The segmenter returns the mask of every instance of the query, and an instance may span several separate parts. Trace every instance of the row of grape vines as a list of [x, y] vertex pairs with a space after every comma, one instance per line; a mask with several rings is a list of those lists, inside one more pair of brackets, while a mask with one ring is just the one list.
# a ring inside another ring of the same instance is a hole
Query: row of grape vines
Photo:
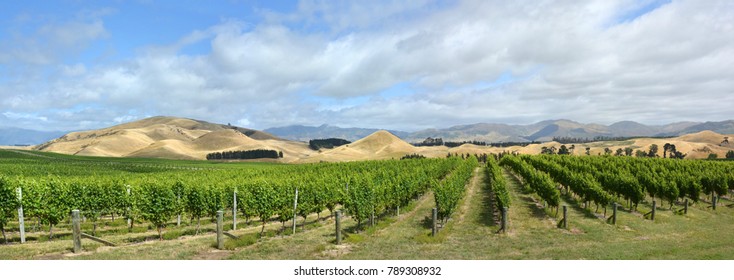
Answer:
[[560, 193], [550, 176], [544, 172], [538, 170], [517, 156], [509, 155], [504, 155], [500, 161], [501, 165], [508, 167], [511, 171], [520, 176], [522, 183], [526, 185], [532, 190], [551, 207], [558, 207], [560, 200]]
[[478, 166], [478, 161], [476, 157], [471, 156], [466, 160], [461, 162], [451, 174], [442, 181], [434, 180], [434, 197], [439, 219], [445, 222], [455, 210], [464, 194], [466, 185], [472, 176], [474, 169]]
[[507, 184], [502, 174], [502, 170], [495, 158], [492, 156], [487, 157], [486, 165], [488, 177], [488, 183], [494, 195], [493, 198], [499, 209], [505, 208], [509, 208], [510, 204], [510, 196]]
[[[145, 173], [123, 172], [71, 176], [41, 175], [34, 171], [31, 176], [13, 175], [0, 177], [0, 228], [16, 217], [16, 208], [22, 204], [26, 219], [37, 220], [50, 227], [51, 235], [54, 226], [68, 218], [72, 209], [78, 209], [90, 222], [95, 223], [103, 216], [114, 215], [132, 220], [130, 227], [141, 221], [149, 222], [157, 228], [160, 235], [163, 227], [177, 215], [183, 215], [198, 221], [203, 217], [214, 217], [217, 211], [234, 208], [233, 194], [237, 196], [237, 211], [247, 220], [258, 218], [263, 224], [274, 219], [283, 222], [293, 218], [294, 214], [305, 217], [311, 214], [319, 214], [326, 209], [333, 212], [338, 204], [360, 224], [372, 215], [377, 215], [407, 204], [410, 200], [423, 194], [434, 182], [439, 181], [456, 168], [458, 172], [464, 175], [467, 164], [459, 158], [445, 159], [431, 159], [342, 163], [327, 163], [307, 165], [281, 165], [265, 168], [209, 170], [179, 170]], [[22, 191], [22, 200], [17, 200], [16, 191], [19, 187]], [[294, 213], [295, 190], [298, 189], [297, 208]], [[454, 182], [448, 178], [443, 182]]]
[[657, 198], [668, 203], [670, 208], [684, 199], [690, 199], [694, 202], [700, 201], [703, 196], [722, 196], [734, 189], [734, 162], [690, 160], [679, 160], [652, 158], [635, 158], [606, 156], [598, 157], [552, 156], [545, 155], [531, 156], [527, 155], [519, 156], [508, 155], [502, 158], [502, 164], [508, 167], [522, 178], [544, 200], [552, 206], [556, 206], [558, 191], [556, 184], [568, 192], [578, 196], [582, 201], [604, 207], [620, 200], [626, 201], [630, 208], [636, 209], [639, 203], [647, 199], [651, 202]]

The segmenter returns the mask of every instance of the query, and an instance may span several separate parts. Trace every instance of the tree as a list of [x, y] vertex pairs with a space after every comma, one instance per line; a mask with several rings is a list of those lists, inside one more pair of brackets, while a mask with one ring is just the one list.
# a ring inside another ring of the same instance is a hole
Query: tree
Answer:
[[728, 159], [734, 159], [734, 150], [731, 150], [727, 152], [725, 156]]
[[671, 144], [669, 143], [665, 143], [663, 149], [664, 147], [663, 152], [664, 150], [663, 154], [663, 158], [666, 158], [667, 153], [670, 149], [671, 148]]
[[635, 156], [638, 157], [647, 157], [647, 153], [643, 152], [645, 151], [639, 150], [635, 150]]
[[588, 155], [590, 155], [590, 150], [591, 148], [590, 147], [586, 147], [585, 150], [586, 150], [585, 154]]
[[615, 156], [622, 156], [624, 154], [624, 150], [622, 148], [618, 148], [615, 152]]
[[609, 155], [612, 154], [612, 151], [609, 147], [605, 147], [604, 149], [604, 153], [605, 155]]
[[559, 155], [566, 155], [570, 154], [570, 152], [569, 150], [565, 145], [561, 145], [558, 152]]
[[674, 151], [673, 153], [672, 151], [669, 157], [675, 159], [682, 159], [688, 154], [684, 154], [678, 151]]
[[719, 156], [715, 153], [710, 153], [707, 158], [710, 159], [717, 159], [718, 157]]
[[551, 155], [555, 154], [556, 149], [555, 147], [551, 147], [549, 148], [544, 146], [542, 147], [541, 148], [541, 154], [547, 154]]
[[632, 156], [633, 154], [634, 149], [630, 147], [625, 147], [624, 150], [625, 155], [628, 156]]
[[658, 147], [656, 144], [651, 144], [649, 148], [649, 152], [648, 152], [647, 156], [652, 158], [653, 157], [657, 157]]

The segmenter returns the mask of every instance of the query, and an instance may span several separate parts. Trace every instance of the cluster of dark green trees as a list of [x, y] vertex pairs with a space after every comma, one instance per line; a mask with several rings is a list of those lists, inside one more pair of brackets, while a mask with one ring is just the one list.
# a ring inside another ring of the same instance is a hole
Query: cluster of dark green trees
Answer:
[[282, 151], [260, 149], [255, 150], [239, 151], [231, 151], [219, 152], [211, 153], [206, 156], [207, 160], [216, 160], [239, 159], [252, 159], [269, 158], [276, 159], [284, 157]]
[[332, 148], [344, 145], [350, 144], [351, 142], [347, 140], [338, 138], [329, 138], [325, 139], [317, 139], [309, 140], [309, 147], [314, 150], [318, 150], [321, 148], [333, 149]]
[[421, 159], [426, 158], [425, 156], [420, 154], [417, 154], [413, 153], [415, 154], [408, 154], [401, 157], [401, 160], [410, 159]]

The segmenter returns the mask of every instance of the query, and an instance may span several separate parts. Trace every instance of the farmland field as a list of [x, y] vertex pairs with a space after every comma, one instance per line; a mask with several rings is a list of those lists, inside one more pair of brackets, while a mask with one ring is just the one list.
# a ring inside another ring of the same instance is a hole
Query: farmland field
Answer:
[[[585, 156], [504, 156], [501, 160], [454, 157], [447, 159], [417, 159], [293, 165], [258, 163], [222, 163], [149, 159], [82, 157], [39, 152], [0, 150], [0, 212], [6, 244], [0, 245], [0, 259], [734, 259], [734, 206], [731, 194], [734, 170], [732, 162]], [[72, 253], [71, 209], [82, 211], [81, 231], [113, 243], [112, 247], [83, 238], [82, 253]], [[224, 210], [224, 230], [238, 239], [226, 237], [223, 249], [217, 249], [215, 216], [218, 210]], [[26, 242], [21, 245], [16, 193], [21, 188]], [[335, 211], [342, 211], [342, 244], [335, 244]], [[432, 237], [432, 208], [438, 208], [438, 234]], [[508, 207], [506, 229], [501, 232], [501, 205]], [[562, 227], [562, 206], [567, 206], [567, 228]], [[614, 204], [619, 205], [615, 224], [611, 219]], [[237, 212], [237, 227], [233, 229], [233, 207]], [[711, 202], [713, 197], [717, 199], [715, 210]], [[295, 235], [292, 225], [295, 216]]]

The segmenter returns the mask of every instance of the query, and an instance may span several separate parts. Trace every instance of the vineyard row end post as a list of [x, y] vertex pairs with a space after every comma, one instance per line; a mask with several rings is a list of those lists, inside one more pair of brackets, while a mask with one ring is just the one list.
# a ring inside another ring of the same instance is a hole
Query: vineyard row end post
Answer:
[[233, 206], [232, 210], [233, 218], [233, 230], [236, 230], [237, 228], [237, 189], [235, 186], [233, 193]]
[[617, 215], [617, 211], [618, 205], [615, 201], [613, 204], [613, 209], [612, 224], [615, 225], [616, 225]]
[[224, 249], [223, 228], [223, 212], [224, 211], [221, 210], [217, 211], [217, 223], [216, 234], [217, 249], [221, 250]]
[[340, 245], [341, 243], [342, 236], [341, 235], [341, 211], [339, 210], [337, 210], [335, 214], [336, 232], [336, 245]]
[[18, 208], [19, 229], [20, 233], [20, 239], [21, 243], [25, 243], [26, 239], [25, 232], [24, 218], [24, 214], [22, 204], [22, 190], [19, 186], [16, 190], [17, 190], [17, 195], [19, 203]]
[[503, 207], [501, 213], [502, 211], [501, 229], [503, 233], [505, 233], [507, 229], [507, 222], [508, 218], [507, 217], [508, 207]]
[[437, 208], [432, 208], [432, 236], [435, 236], [437, 233]]
[[293, 216], [293, 234], [297, 233], [296, 232], [296, 224], [297, 210], [298, 194], [298, 190], [296, 187], [295, 192]]
[[76, 255], [76, 253], [80, 253], [82, 249], [81, 243], [81, 239], [80, 216], [80, 211], [78, 210], [72, 210], [72, 221], [73, 247], [73, 251]]

